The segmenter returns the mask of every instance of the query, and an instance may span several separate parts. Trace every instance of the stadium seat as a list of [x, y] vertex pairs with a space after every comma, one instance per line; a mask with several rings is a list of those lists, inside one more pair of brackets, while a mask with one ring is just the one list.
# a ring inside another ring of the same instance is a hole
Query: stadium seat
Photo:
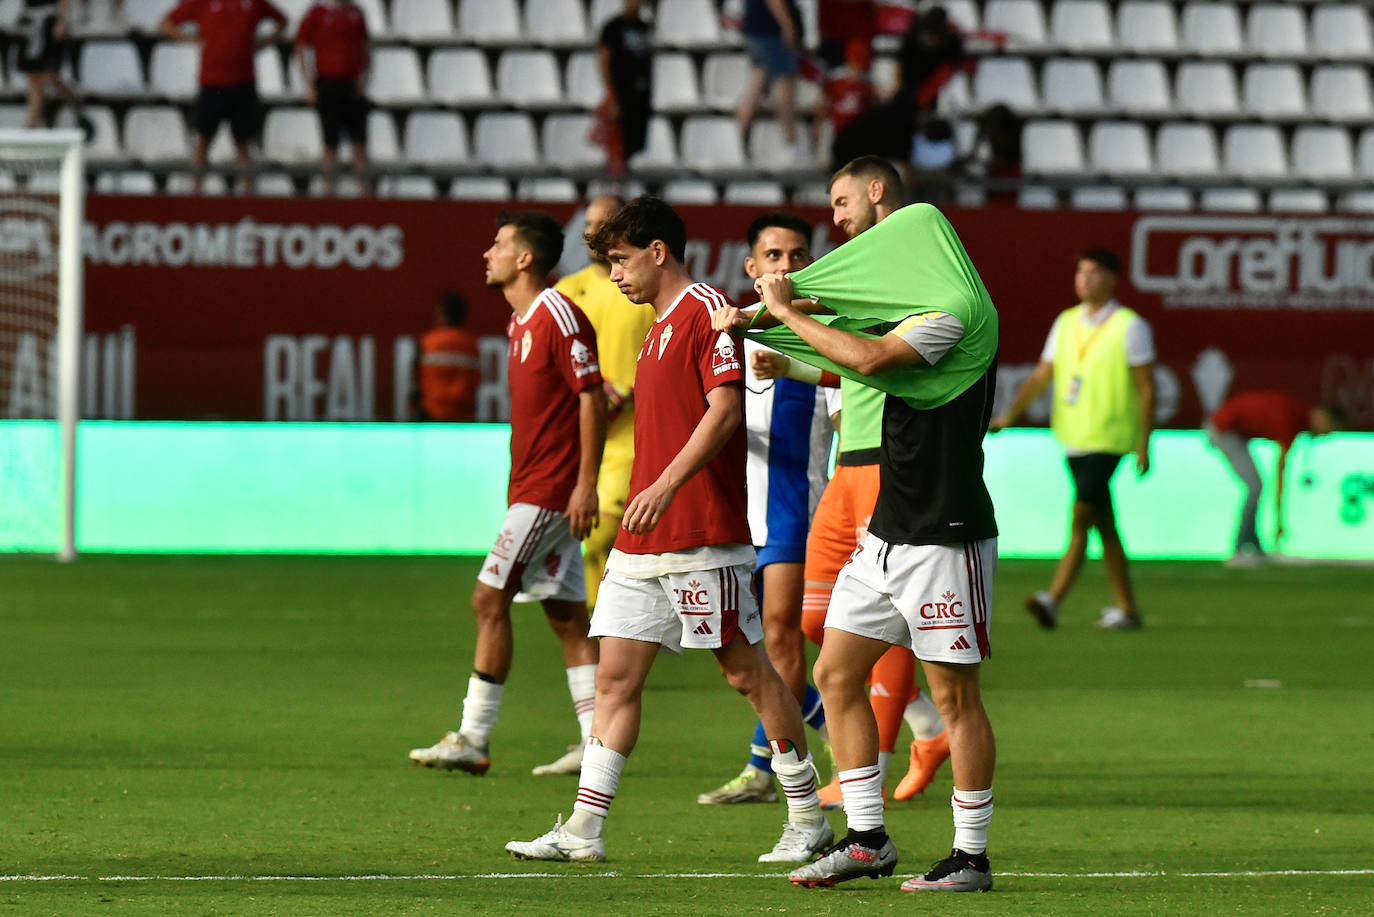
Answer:
[[1127, 0], [1118, 9], [1117, 21], [1119, 46], [1125, 50], [1137, 53], [1169, 54], [1178, 52], [1179, 46], [1178, 30], [1173, 5], [1165, 0]]
[[828, 186], [823, 182], [808, 182], [795, 187], [792, 196], [792, 202], [797, 206], [830, 207], [831, 198]]
[[[403, 133], [403, 145], [406, 161], [415, 164], [442, 167], [464, 164], [470, 160], [466, 128], [459, 115], [446, 111], [418, 111], [410, 114], [406, 121]], [[478, 119], [478, 129], [480, 138], [481, 119], [489, 115], [481, 115]], [[511, 150], [513, 157], [517, 151]]]
[[496, 80], [497, 94], [500, 99], [516, 107], [557, 107], [563, 105], [564, 100], [557, 60], [552, 52], [545, 50], [510, 49], [502, 53], [497, 66]]
[[[125, 155], [120, 139], [118, 123], [111, 108], [101, 105], [86, 105], [83, 109], [83, 115], [90, 120], [94, 127], [94, 132], [90, 141], [85, 145], [83, 153], [85, 160], [92, 164], [107, 164], [124, 159]], [[76, 116], [72, 109], [64, 106], [58, 114], [55, 122], [56, 126], [70, 128], [76, 126]]]
[[298, 30], [300, 24], [309, 8], [314, 4], [315, 0], [274, 0], [274, 4], [288, 18], [287, 35], [294, 37]]
[[713, 205], [719, 202], [719, 195], [713, 182], [697, 179], [674, 179], [664, 184], [661, 193], [662, 198], [669, 203], [675, 205]]
[[655, 21], [653, 43], [655, 47], [715, 49], [732, 42], [722, 32], [716, 7], [711, 0], [673, 0], [673, 2], [659, 4]]
[[1371, 88], [1368, 70], [1364, 66], [1343, 64], [1316, 67], [1312, 75], [1311, 92], [1311, 113], [1318, 118], [1336, 121], [1374, 121], [1374, 101], [1371, 97]]
[[1082, 173], [1085, 169], [1083, 149], [1077, 126], [1071, 121], [1035, 121], [1027, 124], [1023, 132], [1023, 166], [1026, 172], [1032, 174], [1055, 174]]
[[1298, 4], [1260, 3], [1250, 6], [1246, 28], [1246, 44], [1251, 54], [1262, 57], [1304, 57], [1308, 55], [1307, 24], [1303, 9]]
[[1094, 171], [1113, 176], [1128, 175], [1144, 175], [1153, 172], [1149, 138], [1145, 126], [1137, 122], [1121, 122], [1099, 121], [1090, 128], [1088, 143], [1090, 161]]
[[[402, 151], [397, 132], [395, 120], [391, 112], [380, 109], [375, 109], [369, 112], [367, 124], [368, 131], [367, 152], [370, 162], [374, 164], [389, 164], [398, 163], [403, 160]], [[340, 159], [348, 162], [352, 155], [346, 148], [340, 150]]]
[[1188, 2], [1183, 7], [1181, 23], [1182, 29], [1182, 47], [1191, 52], [1202, 55], [1239, 55], [1244, 51], [1243, 45], [1240, 18], [1235, 4], [1230, 2]]
[[1114, 60], [1110, 65], [1107, 78], [1108, 96], [1112, 107], [1125, 113], [1135, 115], [1148, 115], [1169, 112], [1173, 107], [1167, 74], [1162, 63], [1156, 59], [1136, 60]]
[[227, 183], [222, 175], [215, 173], [209, 173], [202, 176], [201, 186], [198, 191], [194, 191], [194, 177], [192, 173], [179, 172], [167, 175], [164, 189], [166, 194], [186, 196], [195, 193], [201, 196], [214, 197], [219, 197], [227, 195], [228, 191]]
[[1357, 148], [1357, 168], [1360, 176], [1369, 179], [1374, 179], [1374, 128], [1366, 128], [1359, 137]]
[[524, 30], [532, 42], [553, 47], [569, 47], [587, 45], [590, 35], [582, 0], [525, 0], [524, 13]]
[[385, 105], [418, 105], [428, 101], [421, 72], [419, 56], [413, 48], [401, 46], [389, 46], [374, 49], [372, 53], [368, 94], [373, 101]]
[[390, 37], [389, 20], [382, 0], [353, 0], [364, 14], [364, 18], [371, 40], [376, 41]]
[[[684, 53], [665, 52], [655, 55], [653, 62], [653, 87], [652, 110], [673, 113], [699, 111], [704, 105], [698, 85], [696, 67], [690, 56]], [[599, 75], [597, 81], [598, 95], [603, 91]]]
[[1074, 52], [1109, 50], [1115, 45], [1110, 13], [1104, 0], [1056, 0], [1051, 11], [1050, 20], [1050, 37], [1052, 43]]
[[1200, 196], [1199, 209], [1203, 211], [1236, 212], [1257, 212], [1261, 210], [1261, 199], [1258, 191], [1250, 188], [1209, 188], [1203, 190]]
[[926, 4], [944, 6], [950, 21], [959, 29], [966, 34], [978, 31], [980, 27], [980, 18], [978, 10], [978, 4], [973, 0], [939, 0], [934, 4]]
[[1206, 117], [1237, 115], [1239, 109], [1239, 98], [1234, 70], [1228, 63], [1215, 61], [1187, 62], [1180, 65], [1176, 77], [1176, 92], [1178, 107], [1185, 113]]
[[734, 118], [719, 116], [689, 116], [683, 124], [681, 140], [683, 164], [690, 169], [710, 172], [716, 171], [743, 170], [746, 165], [742, 141], [737, 123]]
[[482, 51], [470, 48], [439, 48], [431, 53], [427, 66], [427, 84], [431, 101], [460, 108], [483, 107], [497, 103], [492, 79], [486, 56]]
[[524, 42], [519, 15], [515, 0], [459, 0], [457, 30], [459, 39], [479, 44], [498, 45], [519, 44]]
[[[597, 53], [590, 51], [577, 51], [570, 55], [566, 65], [564, 79], [566, 98], [569, 104], [582, 109], [593, 110], [601, 103], [605, 95], [605, 89], [600, 72]], [[658, 55], [655, 59], [655, 67], [659, 59], [666, 55]], [[658, 90], [657, 81], [654, 88]]]
[[124, 132], [125, 150], [130, 157], [148, 163], [161, 163], [171, 161], [184, 161], [190, 157], [190, 145], [186, 125], [179, 110], [169, 106], [134, 106], [129, 109], [124, 118]]
[[156, 33], [162, 20], [166, 15], [176, 4], [178, 0], [126, 0], [124, 7], [124, 14], [130, 25], [135, 30], [148, 33]]
[[25, 105], [0, 105], [0, 128], [24, 128], [27, 120], [27, 109]]
[[145, 171], [128, 170], [119, 172], [103, 172], [97, 178], [95, 188], [96, 193], [128, 195], [151, 195], [157, 193], [156, 181], [152, 174]]
[[593, 42], [599, 41], [600, 32], [609, 19], [621, 14], [624, 8], [624, 0], [592, 0], [588, 14], [589, 36]]
[[1039, 111], [1040, 103], [1036, 88], [1037, 84], [1029, 61], [1023, 58], [1008, 57], [984, 59], [978, 66], [973, 79], [973, 94], [976, 107], [981, 109], [998, 102], [1005, 103], [1020, 114]]
[[283, 173], [271, 172], [257, 175], [253, 187], [253, 192], [256, 196], [265, 197], [292, 197], [297, 193], [292, 177]]
[[390, 0], [391, 31], [394, 36], [410, 42], [423, 43], [452, 42], [455, 36], [455, 25], [451, 0]]
[[262, 141], [264, 157], [271, 161], [294, 163], [313, 163], [318, 161], [321, 155], [323, 144], [318, 116], [313, 108], [299, 107], [278, 107], [270, 110], [264, 122]]
[[1249, 179], [1281, 179], [1288, 175], [1288, 163], [1282, 138], [1278, 129], [1271, 125], [1242, 124], [1229, 127], [1226, 131], [1223, 142], [1223, 159], [1226, 172], [1237, 177]]
[[304, 96], [287, 85], [285, 73], [280, 52], [276, 47], [264, 47], [255, 54], [255, 69], [257, 89], [261, 98], [270, 103], [290, 99], [299, 100]]
[[1351, 213], [1374, 214], [1374, 190], [1355, 190], [1344, 193], [1338, 200], [1336, 209], [1340, 212]]
[[[941, 114], [953, 114], [973, 109], [973, 94], [968, 73], [962, 70], [953, 74], [939, 91], [936, 107]], [[879, 96], [888, 97], [896, 88], [896, 75], [894, 66], [893, 80], [887, 88], [882, 88], [875, 81], [874, 86]]]
[[599, 196], [608, 195], [616, 195], [626, 200], [630, 200], [647, 193], [647, 187], [642, 181], [613, 178], [601, 178], [588, 181], [584, 194], [584, 200], [591, 200]]
[[1312, 37], [1312, 51], [1321, 57], [1342, 59], [1367, 60], [1374, 56], [1374, 43], [1371, 39], [1371, 29], [1368, 11], [1361, 5], [1354, 3], [1321, 3], [1313, 10], [1311, 23]]
[[1352, 179], [1355, 174], [1355, 157], [1349, 133], [1344, 127], [1304, 125], [1297, 128], [1293, 135], [1291, 161], [1293, 174], [1301, 178], [1322, 181], [1339, 181]]
[[1277, 189], [1271, 192], [1267, 204], [1267, 209], [1272, 212], [1289, 213], [1325, 213], [1331, 208], [1326, 192], [1315, 188], [1292, 188], [1290, 189]]
[[1047, 31], [1043, 8], [1037, 0], [989, 0], [984, 9], [984, 28], [990, 31], [1005, 33], [1008, 37], [1008, 48], [1040, 47], [1047, 43]]
[[1085, 186], [1072, 189], [1070, 193], [1070, 206], [1077, 210], [1122, 210], [1127, 208], [1127, 194], [1124, 188], [1113, 186]]
[[545, 161], [549, 165], [562, 171], [583, 171], [600, 170], [605, 166], [607, 157], [605, 148], [592, 142], [589, 137], [595, 118], [589, 113], [549, 115], [543, 123], [541, 138]]
[[81, 47], [78, 60], [78, 70], [82, 89], [88, 93], [105, 96], [117, 96], [140, 97], [147, 93], [137, 49], [132, 42], [120, 40], [96, 40], [85, 42]]
[[449, 196], [454, 199], [505, 202], [511, 199], [511, 188], [506, 179], [498, 176], [456, 176], [450, 185]]
[[1105, 107], [1101, 76], [1096, 63], [1091, 60], [1079, 58], [1056, 58], [1047, 61], [1042, 72], [1042, 89], [1043, 103], [1046, 109], [1066, 114], [1087, 114], [1101, 112]]
[[1217, 174], [1220, 169], [1220, 159], [1215, 135], [1212, 128], [1206, 124], [1183, 123], [1169, 123], [1161, 126], [1156, 136], [1156, 168], [1162, 173], [1172, 176], [1209, 176]]
[[631, 171], [673, 172], [681, 168], [676, 138], [671, 126], [666, 118], [660, 115], [651, 117], [646, 138], [646, 148], [630, 160]]
[[579, 198], [576, 186], [570, 179], [559, 177], [528, 177], [519, 180], [516, 185], [515, 196], [517, 200], [556, 203], [573, 203]]
[[1061, 205], [1057, 193], [1053, 188], [1041, 186], [1024, 186], [1018, 192], [1018, 208], [1029, 210], [1048, 210], [1059, 209]]
[[708, 55], [705, 60], [702, 71], [702, 98], [708, 107], [717, 111], [734, 111], [749, 77], [750, 65], [747, 56], [741, 53], [728, 52]]
[[149, 63], [149, 88], [152, 93], [174, 101], [189, 101], [197, 94], [200, 51], [198, 46], [189, 42], [163, 41], [153, 46]]
[[426, 200], [438, 198], [438, 190], [434, 179], [427, 175], [404, 174], [382, 176], [378, 182], [377, 193], [382, 197], [397, 199]]
[[759, 180], [741, 180], [727, 183], [722, 197], [723, 203], [764, 207], [780, 207], [786, 202], [786, 196], [782, 185], [778, 182]]
[[486, 112], [478, 115], [474, 128], [474, 150], [477, 160], [483, 164], [504, 169], [537, 167], [541, 162], [532, 121], [527, 114], [519, 112]]
[[231, 132], [223, 126], [211, 140], [207, 153], [208, 162], [212, 164], [234, 164], [236, 152], [234, 144], [231, 138]]
[[1188, 211], [1193, 209], [1193, 200], [1191, 192], [1184, 188], [1176, 187], [1141, 187], [1134, 192], [1134, 208], [1143, 211]]
[[1246, 68], [1242, 82], [1242, 93], [1245, 111], [1259, 119], [1300, 119], [1306, 117], [1308, 108], [1302, 78], [1297, 67], [1291, 64], [1262, 63], [1250, 65]]
[[784, 140], [779, 122], [771, 118], [757, 120], [751, 126], [747, 140], [748, 158], [756, 170], [771, 173], [794, 171], [813, 167], [815, 160], [811, 150], [809, 133], [799, 125], [797, 131], [797, 141], [801, 148], [800, 156], [793, 151], [793, 146]]
[[[312, 197], [359, 198], [363, 196], [364, 190], [362, 182], [355, 176], [348, 174], [343, 174], [335, 177], [332, 188], [322, 174], [317, 174], [310, 179], [307, 188], [307, 194]], [[380, 189], [381, 181], [377, 183]]]

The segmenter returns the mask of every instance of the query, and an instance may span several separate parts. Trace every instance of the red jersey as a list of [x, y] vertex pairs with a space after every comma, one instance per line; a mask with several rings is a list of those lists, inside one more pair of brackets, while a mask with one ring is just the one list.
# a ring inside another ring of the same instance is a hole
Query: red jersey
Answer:
[[300, 24], [295, 41], [297, 47], [309, 47], [314, 55], [316, 73], [318, 77], [356, 82], [367, 67], [368, 34], [364, 15], [357, 5], [351, 2], [331, 3], [320, 2], [312, 6]]
[[565, 511], [578, 477], [581, 454], [579, 392], [602, 385], [594, 330], [583, 312], [572, 301], [551, 288], [543, 291], [523, 316], [513, 315], [507, 328], [510, 345], [508, 367], [511, 425], [511, 467], [507, 504], [526, 503], [561, 512]]
[[193, 22], [197, 25], [202, 43], [199, 81], [201, 86], [223, 87], [255, 82], [254, 49], [257, 27], [262, 20], [271, 19], [284, 26], [287, 20], [283, 13], [267, 0], [183, 0], [167, 16], [168, 20], [177, 24]]
[[874, 96], [871, 82], [865, 75], [853, 73], [846, 69], [826, 80], [823, 89], [829, 105], [834, 132], [837, 134], [856, 117], [868, 109], [872, 103]]
[[1235, 395], [1227, 399], [1212, 416], [1211, 423], [1220, 432], [1233, 433], [1241, 437], [1269, 439], [1283, 446], [1291, 446], [1297, 435], [1309, 429], [1312, 404], [1286, 393], [1273, 391], [1254, 391]]
[[[638, 358], [635, 388], [634, 456], [629, 489], [630, 500], [656, 480], [684, 446], [708, 409], [706, 393], [723, 384], [743, 385], [742, 339], [711, 328], [711, 314], [731, 303], [725, 294], [704, 283], [693, 283], [651, 328]], [[723, 448], [681, 488], [653, 531], [636, 535], [621, 528], [614, 548], [629, 554], [657, 554], [725, 544], [752, 544], [748, 522], [745, 474], [747, 439], [741, 404], [740, 424]]]
[[477, 339], [472, 333], [458, 327], [442, 326], [430, 330], [421, 337], [418, 377], [421, 408], [430, 420], [467, 423], [475, 420], [475, 397], [481, 377]]

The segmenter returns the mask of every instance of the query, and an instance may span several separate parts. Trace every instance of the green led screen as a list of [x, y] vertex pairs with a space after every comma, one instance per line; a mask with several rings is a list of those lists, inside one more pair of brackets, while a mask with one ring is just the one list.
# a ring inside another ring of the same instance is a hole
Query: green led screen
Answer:
[[[82, 551], [200, 553], [485, 553], [504, 516], [509, 427], [493, 425], [157, 423], [83, 422], [79, 431], [78, 546]], [[1119, 519], [1129, 553], [1137, 558], [1218, 559], [1229, 555], [1242, 489], [1223, 460], [1196, 431], [1161, 431], [1153, 439], [1152, 472], [1137, 479], [1131, 459], [1124, 460], [1113, 483]], [[1341, 434], [1314, 440], [1301, 438], [1289, 458], [1286, 553], [1312, 558], [1374, 560], [1374, 434]], [[1057, 557], [1066, 544], [1070, 485], [1060, 447], [1046, 430], [1010, 430], [988, 437], [986, 475], [997, 509], [1003, 557]], [[0, 422], [0, 550], [54, 551], [57, 544], [57, 431], [51, 421]], [[1276, 459], [1276, 447], [1260, 441], [1252, 447], [1269, 489]], [[1272, 490], [1261, 503], [1261, 536], [1270, 544], [1274, 526]]]

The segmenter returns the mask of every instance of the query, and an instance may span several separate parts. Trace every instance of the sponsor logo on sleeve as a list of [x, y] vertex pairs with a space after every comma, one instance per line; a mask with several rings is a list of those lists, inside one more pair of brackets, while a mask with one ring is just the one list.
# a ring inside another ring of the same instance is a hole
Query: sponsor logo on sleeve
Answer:
[[599, 366], [596, 355], [581, 340], [573, 339], [571, 347], [571, 361], [575, 376], [580, 378], [599, 371]]
[[713, 353], [713, 375], [717, 376], [724, 373], [734, 371], [741, 371], [742, 367], [739, 357], [738, 349], [734, 341], [729, 334], [722, 332], [715, 345]]

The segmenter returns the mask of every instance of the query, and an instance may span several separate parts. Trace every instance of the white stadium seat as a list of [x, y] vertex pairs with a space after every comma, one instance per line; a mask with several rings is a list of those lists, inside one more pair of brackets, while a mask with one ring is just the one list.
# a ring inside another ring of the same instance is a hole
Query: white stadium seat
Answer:
[[269, 110], [264, 123], [262, 140], [264, 157], [270, 161], [301, 163], [313, 163], [319, 161], [323, 147], [323, 142], [318, 116], [313, 108], [299, 107], [279, 107]]
[[541, 163], [533, 122], [527, 114], [519, 112], [487, 112], [478, 115], [474, 128], [474, 152], [478, 161], [485, 165], [501, 168], [527, 168], [536, 167]]
[[78, 70], [83, 90], [102, 95], [115, 95], [138, 96], [145, 94], [146, 89], [137, 49], [132, 42], [120, 40], [97, 40], [85, 42], [80, 48]]
[[1172, 3], [1162, 0], [1127, 0], [1117, 9], [1118, 44], [1126, 50], [1138, 53], [1168, 54], [1177, 52], [1180, 45], [1176, 19]]
[[[118, 124], [111, 109], [102, 105], [86, 105], [83, 109], [84, 116], [90, 120], [94, 128], [93, 138], [84, 147], [84, 156], [87, 162], [98, 164], [121, 160], [125, 154], [121, 145]], [[76, 115], [70, 107], [63, 107], [56, 118], [56, 127], [76, 127]]]
[[723, 196], [723, 203], [764, 207], [780, 207], [786, 202], [786, 196], [782, 185], [774, 181], [752, 180], [727, 182]]
[[123, 9], [126, 18], [135, 30], [150, 33], [156, 33], [162, 20], [177, 4], [177, 0], [126, 0]]
[[438, 190], [434, 179], [426, 175], [386, 175], [378, 181], [378, 194], [383, 197], [397, 199], [426, 200], [438, 198]]
[[391, 31], [394, 36], [412, 42], [423, 43], [452, 41], [455, 36], [455, 25], [451, 0], [391, 0]]
[[746, 164], [738, 125], [734, 118], [719, 116], [689, 116], [683, 124], [681, 141], [683, 163], [688, 168], [702, 171], [741, 170]]
[[557, 60], [552, 52], [545, 50], [512, 49], [503, 52], [497, 66], [496, 80], [497, 94], [504, 101], [517, 107], [554, 107], [562, 105], [564, 100]]
[[1114, 60], [1109, 67], [1107, 80], [1109, 101], [1112, 107], [1129, 114], [1138, 115], [1166, 113], [1172, 110], [1173, 102], [1169, 88], [1168, 76], [1162, 63], [1155, 59], [1137, 60], [1136, 59]]
[[592, 142], [589, 137], [595, 119], [591, 114], [577, 113], [573, 114], [554, 114], [546, 118], [542, 127], [542, 146], [546, 163], [561, 170], [598, 170], [605, 166], [607, 156], [605, 148]]
[[1043, 8], [1038, 0], [989, 0], [984, 9], [984, 28], [990, 31], [1007, 33], [1009, 48], [1044, 46], [1047, 42], [1047, 31]]
[[673, 205], [713, 205], [719, 202], [719, 195], [713, 182], [696, 179], [674, 179], [664, 184], [661, 194], [664, 200]]
[[707, 107], [719, 111], [731, 111], [736, 107], [749, 77], [750, 65], [747, 56], [741, 53], [729, 52], [707, 55], [702, 70], [702, 97]]
[[402, 140], [406, 161], [423, 165], [441, 167], [464, 164], [470, 160], [466, 127], [459, 115], [446, 111], [418, 111], [410, 114], [405, 123]]
[[427, 66], [427, 82], [431, 101], [462, 108], [491, 105], [497, 102], [492, 79], [486, 56], [482, 51], [470, 48], [440, 48], [431, 53]]
[[194, 177], [191, 173], [173, 173], [168, 175], [165, 185], [165, 193], [172, 195], [188, 195], [196, 193], [202, 196], [225, 196], [228, 192], [228, 186], [223, 176], [215, 173], [202, 175], [201, 188], [193, 193]]
[[155, 94], [177, 101], [188, 101], [197, 94], [200, 53], [199, 45], [189, 42], [162, 41], [153, 46], [149, 64], [149, 89]]
[[[373, 109], [368, 116], [367, 127], [368, 131], [367, 154], [370, 161], [374, 164], [388, 164], [401, 162], [403, 158], [394, 118], [389, 110]], [[340, 158], [345, 161], [352, 159], [346, 142], [340, 153]]]
[[1261, 208], [1260, 192], [1249, 188], [1209, 188], [1203, 190], [1200, 196], [1199, 207], [1202, 211], [1237, 212], [1258, 212]]
[[1252, 54], [1264, 57], [1304, 57], [1309, 53], [1306, 18], [1302, 7], [1297, 5], [1273, 3], [1261, 3], [1250, 6], [1246, 31], [1246, 44]]
[[590, 37], [583, 0], [525, 0], [524, 13], [524, 30], [533, 42], [553, 47], [567, 47], [585, 45]]
[[519, 44], [524, 41], [518, 9], [514, 0], [460, 0], [458, 10], [457, 33], [460, 40], [483, 44]]
[[[653, 87], [652, 110], [666, 112], [693, 112], [702, 108], [703, 102], [698, 85], [696, 65], [688, 54], [675, 52], [665, 52], [653, 56]], [[602, 86], [598, 77], [598, 90]]]
[[505, 202], [511, 198], [511, 188], [506, 179], [498, 176], [457, 176], [451, 182], [449, 194], [451, 198], [462, 200], [475, 200]]
[[1297, 128], [1292, 139], [1292, 171], [1295, 176], [1306, 179], [1335, 181], [1348, 180], [1355, 176], [1354, 153], [1349, 132], [1343, 127], [1304, 125]]
[[1041, 186], [1024, 186], [1018, 192], [1018, 205], [1020, 209], [1032, 210], [1039, 209], [1058, 209], [1060, 205], [1058, 195], [1053, 188]]
[[1371, 26], [1368, 11], [1361, 5], [1354, 3], [1337, 3], [1325, 2], [1317, 5], [1313, 10], [1311, 26], [1312, 34], [1312, 51], [1321, 57], [1358, 60], [1367, 60], [1374, 56], [1374, 42], [1371, 38]]
[[973, 95], [976, 108], [983, 108], [996, 103], [1005, 103], [1014, 110], [1022, 113], [1036, 111], [1041, 107], [1036, 88], [1037, 83], [1029, 61], [1023, 58], [986, 58], [979, 63], [973, 79]]
[[1025, 171], [1031, 174], [1071, 174], [1082, 173], [1085, 169], [1083, 146], [1076, 124], [1068, 121], [1034, 121], [1027, 124], [1023, 132], [1023, 164]]
[[1042, 92], [1044, 105], [1048, 109], [1063, 113], [1087, 113], [1100, 112], [1105, 106], [1100, 71], [1094, 61], [1078, 58], [1054, 58], [1045, 63], [1042, 75]]
[[1374, 128], [1367, 128], [1361, 133], [1357, 147], [1357, 166], [1359, 175], [1364, 178], [1374, 179]]
[[1239, 97], [1234, 70], [1229, 63], [1215, 61], [1183, 62], [1178, 68], [1175, 87], [1178, 106], [1185, 113], [1202, 116], [1224, 116], [1237, 114], [1239, 110]]
[[589, 110], [595, 109], [604, 99], [605, 89], [600, 72], [597, 53], [593, 51], [577, 51], [570, 55], [566, 66], [564, 82], [567, 101], [573, 106]]
[[253, 194], [262, 197], [292, 197], [297, 193], [291, 177], [283, 173], [274, 172], [260, 174], [256, 176], [253, 185]]
[[670, 47], [708, 49], [718, 48], [727, 42], [720, 27], [717, 9], [711, 0], [674, 0], [658, 5], [653, 41], [655, 48]]
[[1077, 210], [1121, 210], [1127, 208], [1127, 195], [1125, 189], [1114, 186], [1085, 186], [1072, 189], [1070, 193], [1070, 206]]
[[363, 13], [369, 36], [373, 41], [389, 37], [389, 20], [382, 0], [353, 0]]
[[[792, 146], [784, 140], [780, 125], [775, 119], [759, 119], [752, 124], [747, 141], [748, 156], [754, 167], [761, 171], [770, 173], [795, 171], [799, 164]], [[810, 137], [808, 132], [799, 126], [797, 130], [797, 143], [801, 145], [801, 165], [811, 166], [814, 161], [810, 147]]]
[[1275, 212], [1300, 213], [1322, 213], [1329, 210], [1329, 201], [1326, 192], [1315, 188], [1291, 188], [1287, 189], [1277, 189], [1270, 193], [1268, 201], [1268, 210]]
[[1360, 65], [1342, 64], [1316, 67], [1313, 73], [1311, 87], [1311, 113], [1319, 118], [1338, 121], [1374, 121], [1374, 100], [1371, 95], [1371, 85], [1367, 67]]
[[385, 105], [416, 105], [428, 101], [421, 72], [419, 57], [413, 48], [401, 46], [374, 48], [371, 61], [368, 94], [371, 99]]
[[977, 32], [980, 28], [980, 19], [977, 2], [973, 0], [937, 0], [934, 4], [927, 3], [927, 5], [939, 5], [944, 7], [950, 20], [954, 25], [965, 33]]
[[1193, 207], [1193, 200], [1191, 192], [1184, 188], [1176, 187], [1140, 187], [1134, 192], [1134, 208], [1143, 211], [1190, 211]]
[[185, 122], [179, 110], [169, 106], [134, 106], [125, 114], [124, 127], [125, 150], [130, 157], [149, 163], [186, 160], [190, 154], [190, 145]]
[[1374, 190], [1356, 190], [1344, 193], [1337, 203], [1337, 211], [1345, 213], [1374, 214]]
[[157, 190], [154, 177], [150, 172], [129, 170], [120, 172], [105, 172], [97, 177], [95, 189], [97, 193], [136, 195], [148, 195], [155, 194]]
[[1092, 126], [1089, 135], [1089, 157], [1094, 171], [1105, 173], [1113, 176], [1150, 174], [1153, 170], [1149, 139], [1145, 126], [1137, 122], [1119, 122], [1099, 121]]
[[1220, 158], [1215, 134], [1209, 125], [1189, 123], [1169, 123], [1161, 126], [1156, 136], [1156, 168], [1164, 174], [1174, 176], [1209, 176], [1217, 174], [1220, 169]]
[[1287, 176], [1289, 171], [1284, 144], [1278, 129], [1271, 125], [1242, 124], [1232, 126], [1226, 130], [1223, 142], [1223, 157], [1225, 170], [1233, 176], [1250, 179], [1281, 179]]
[[1241, 84], [1245, 110], [1250, 114], [1262, 119], [1281, 118], [1304, 118], [1308, 108], [1302, 78], [1297, 67], [1291, 64], [1278, 64], [1265, 63], [1248, 65]]
[[261, 98], [269, 102], [277, 102], [289, 99], [299, 100], [303, 95], [287, 85], [285, 72], [280, 53], [276, 47], [264, 47], [255, 54], [255, 68], [257, 89]]
[[1110, 14], [1105, 0], [1058, 0], [1053, 5], [1050, 18], [1050, 36], [1053, 43], [1075, 52], [1108, 50], [1115, 46]]
[[680, 169], [677, 140], [670, 124], [664, 116], [657, 115], [650, 118], [645, 149], [631, 159], [630, 164], [633, 170], [642, 170], [672, 172]]
[[517, 200], [556, 203], [572, 203], [578, 199], [577, 187], [570, 179], [558, 177], [526, 177], [517, 182], [515, 196]]
[[1187, 50], [1201, 55], [1240, 54], [1243, 50], [1243, 45], [1240, 18], [1235, 4], [1231, 2], [1189, 2], [1184, 5], [1181, 22], [1182, 28], [1182, 46]]

